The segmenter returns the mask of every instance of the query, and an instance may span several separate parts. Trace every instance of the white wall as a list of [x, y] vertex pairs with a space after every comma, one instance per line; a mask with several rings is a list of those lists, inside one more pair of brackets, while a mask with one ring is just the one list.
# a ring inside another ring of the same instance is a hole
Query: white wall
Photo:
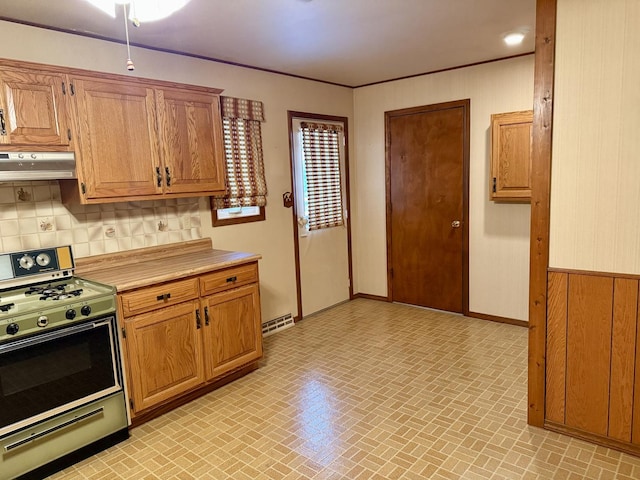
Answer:
[[553, 135], [550, 243], [550, 267], [604, 272], [640, 274], [640, 29], [640, 1], [634, 0], [558, 0]]
[[[243, 225], [212, 228], [208, 204], [203, 198], [200, 202], [201, 230], [202, 236], [211, 236], [216, 248], [254, 252], [262, 255], [260, 270], [263, 319], [270, 319], [286, 313], [296, 313], [295, 272], [291, 210], [282, 207], [281, 194], [290, 189], [289, 147], [287, 129], [287, 109], [349, 117], [352, 125], [353, 101], [351, 89], [181, 56], [134, 48], [131, 53], [136, 66], [135, 76], [223, 88], [226, 95], [264, 101], [266, 121], [263, 125], [264, 158], [269, 193], [266, 213], [267, 221]], [[121, 74], [125, 74], [126, 49], [123, 45], [0, 21], [2, 36], [13, 41], [0, 42], [0, 57]]]
[[354, 277], [355, 291], [382, 296], [387, 296], [386, 261], [385, 171], [384, 111], [471, 98], [470, 178], [470, 211], [469, 215], [470, 249], [470, 290], [469, 307], [473, 312], [524, 320], [528, 320], [528, 299], [530, 206], [519, 204], [498, 204], [489, 201], [490, 115], [494, 113], [531, 109], [533, 104], [533, 55], [356, 89], [354, 95], [354, 127], [356, 150], [351, 172], [355, 179], [355, 186], [352, 191], [354, 252]]

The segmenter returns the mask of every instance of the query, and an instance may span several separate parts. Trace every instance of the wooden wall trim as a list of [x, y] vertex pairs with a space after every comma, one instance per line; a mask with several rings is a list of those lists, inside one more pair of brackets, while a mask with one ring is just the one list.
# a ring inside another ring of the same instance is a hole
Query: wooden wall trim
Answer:
[[388, 297], [362, 293], [357, 293], [352, 296], [352, 299], [356, 299], [361, 298], [379, 301], [387, 302], [387, 303], [392, 301]]
[[480, 313], [469, 311], [467, 315], [468, 317], [485, 320], [492, 321], [492, 322], [509, 324], [524, 327], [528, 327], [528, 323], [527, 321], [498, 316]]
[[543, 425], [545, 429], [570, 436], [620, 451], [636, 456], [640, 456], [640, 445], [637, 445], [619, 441], [611, 438], [587, 432], [550, 421], [546, 421]]
[[556, 14], [557, 0], [536, 0], [536, 26], [534, 82], [534, 107], [532, 153], [532, 188], [531, 211], [530, 256], [529, 323], [528, 366], [528, 424], [540, 427], [544, 427], [545, 403], [545, 368], [547, 285], [547, 270], [549, 262], [549, 234], [552, 138]]
[[582, 270], [572, 269], [552, 268], [548, 268], [548, 272], [564, 273], [571, 274], [575, 274], [591, 276], [606, 277], [612, 277], [618, 279], [640, 280], [640, 274], [617, 273], [611, 272], [605, 272]]

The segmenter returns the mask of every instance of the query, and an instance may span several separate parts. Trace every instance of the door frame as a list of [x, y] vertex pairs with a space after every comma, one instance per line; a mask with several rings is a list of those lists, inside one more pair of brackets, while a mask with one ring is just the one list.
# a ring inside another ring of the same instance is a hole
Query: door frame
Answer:
[[[344, 127], [344, 138], [345, 142], [344, 149], [344, 189], [345, 193], [344, 206], [346, 213], [348, 267], [349, 289], [349, 300], [353, 299], [352, 250], [351, 221], [350, 194], [349, 157], [349, 137], [348, 118], [346, 117], [295, 111], [287, 110], [290, 162], [290, 192], [295, 193], [295, 163], [293, 131], [293, 122], [294, 118], [300, 118], [313, 121], [330, 121], [343, 123]], [[297, 203], [295, 200], [292, 207], [292, 217], [296, 282], [297, 313], [293, 320], [296, 322], [302, 319], [302, 303], [300, 253], [297, 217], [298, 219]]]
[[454, 101], [395, 110], [385, 112], [385, 187], [386, 217], [387, 275], [387, 301], [393, 302], [392, 280], [391, 233], [391, 216], [392, 212], [391, 199], [391, 165], [390, 132], [389, 123], [392, 118], [419, 113], [423, 113], [454, 108], [463, 108], [463, 186], [462, 190], [463, 204], [462, 228], [463, 232], [462, 249], [462, 312], [464, 316], [469, 316], [469, 169], [470, 147], [470, 99]]

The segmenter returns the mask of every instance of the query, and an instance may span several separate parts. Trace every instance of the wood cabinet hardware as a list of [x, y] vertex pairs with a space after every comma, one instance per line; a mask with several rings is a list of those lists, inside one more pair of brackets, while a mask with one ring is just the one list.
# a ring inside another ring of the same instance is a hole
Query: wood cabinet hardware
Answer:
[[171, 293], [167, 293], [159, 295], [156, 297], [158, 301], [169, 300], [167, 299], [171, 298]]
[[197, 308], [195, 312], [196, 316], [196, 325], [197, 329], [200, 329], [201, 327], [201, 323], [200, 310], [198, 309]]
[[237, 276], [233, 276], [226, 279], [227, 284], [228, 283], [236, 282], [237, 280]]
[[166, 183], [167, 187], [171, 186], [171, 178], [170, 169], [167, 165], [165, 168], [166, 178]]
[[209, 312], [208, 307], [206, 307], [204, 308], [205, 318], [205, 326], [209, 326], [210, 322], [209, 316]]
[[2, 109], [0, 109], [0, 135], [5, 136], [6, 134], [6, 128], [4, 114], [4, 110]]

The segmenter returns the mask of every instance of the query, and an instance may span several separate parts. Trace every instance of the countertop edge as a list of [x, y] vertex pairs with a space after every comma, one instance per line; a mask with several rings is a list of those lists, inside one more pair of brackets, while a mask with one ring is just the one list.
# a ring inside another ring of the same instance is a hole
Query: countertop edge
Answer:
[[183, 279], [226, 268], [254, 262], [261, 259], [262, 255], [252, 253], [212, 249], [194, 254], [176, 255], [169, 258], [163, 258], [146, 262], [143, 268], [132, 270], [131, 265], [124, 265], [112, 266], [99, 270], [88, 271], [84, 273], [80, 270], [75, 272], [79, 277], [93, 281], [114, 286], [118, 294], [131, 290]]

